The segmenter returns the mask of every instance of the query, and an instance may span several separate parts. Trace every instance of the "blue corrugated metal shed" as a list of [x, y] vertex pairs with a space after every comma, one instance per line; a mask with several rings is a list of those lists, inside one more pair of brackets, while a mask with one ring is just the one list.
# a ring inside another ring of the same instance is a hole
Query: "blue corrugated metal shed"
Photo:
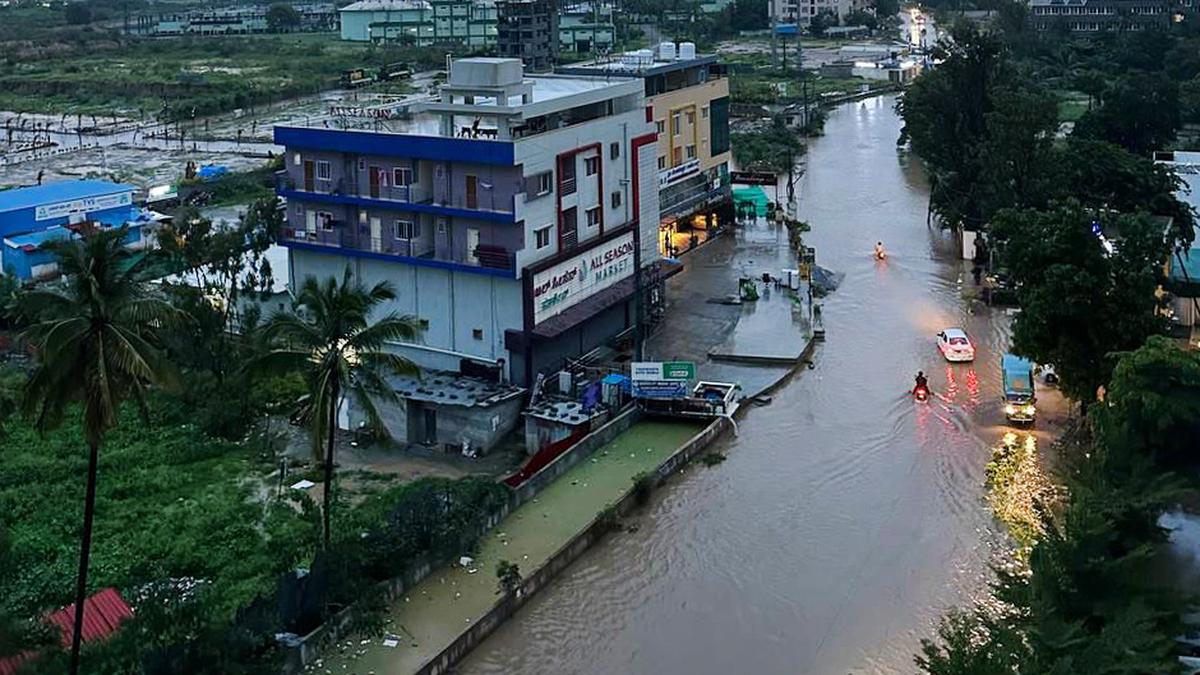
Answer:
[[1200, 246], [1196, 246], [1183, 253], [1176, 253], [1170, 260], [1170, 277], [1175, 280], [1193, 283], [1200, 282]]
[[107, 195], [117, 193], [135, 191], [135, 186], [96, 180], [80, 180], [76, 181], [65, 181], [36, 186], [0, 191], [0, 213], [30, 208], [45, 204]]

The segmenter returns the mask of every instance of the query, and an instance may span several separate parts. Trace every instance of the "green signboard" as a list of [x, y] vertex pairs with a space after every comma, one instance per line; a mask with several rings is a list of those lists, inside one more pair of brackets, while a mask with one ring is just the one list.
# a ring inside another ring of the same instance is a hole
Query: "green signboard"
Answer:
[[679, 380], [691, 380], [695, 378], [695, 364], [691, 362], [680, 362], [664, 362], [662, 370], [664, 380], [670, 381]]

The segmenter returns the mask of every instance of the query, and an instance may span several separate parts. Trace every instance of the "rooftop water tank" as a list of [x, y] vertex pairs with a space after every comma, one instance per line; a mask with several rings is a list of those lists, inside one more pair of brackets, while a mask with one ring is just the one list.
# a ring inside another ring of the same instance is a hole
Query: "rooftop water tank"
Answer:
[[682, 42], [679, 47], [679, 60], [692, 60], [696, 58], [696, 46], [694, 42]]
[[674, 42], [662, 42], [659, 46], [659, 58], [663, 61], [674, 61], [676, 58], [676, 47]]

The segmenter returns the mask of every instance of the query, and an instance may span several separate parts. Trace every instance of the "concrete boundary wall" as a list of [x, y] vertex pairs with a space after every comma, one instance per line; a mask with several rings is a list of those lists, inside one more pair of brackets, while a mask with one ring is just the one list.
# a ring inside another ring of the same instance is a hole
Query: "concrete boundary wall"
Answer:
[[[307, 666], [321, 657], [321, 653], [332, 643], [345, 637], [360, 609], [357, 602], [348, 606], [288, 647], [283, 673], [299, 673]], [[435, 560], [428, 556], [421, 556], [410, 565], [400, 574], [375, 586], [376, 593], [389, 603], [401, 596], [405, 591], [417, 585], [436, 569], [452, 560]], [[491, 514], [485, 524], [478, 533], [479, 537], [493, 528], [516, 507], [510, 502]]]
[[[611, 530], [612, 522], [601, 513], [557, 551], [541, 566], [524, 579], [516, 591], [503, 597], [484, 615], [470, 626], [439, 654], [417, 671], [417, 675], [442, 675], [450, 672], [461, 659], [481, 643], [534, 595]], [[727, 418], [718, 418], [672, 453], [655, 471], [657, 485], [705, 449], [715, 439], [733, 424]], [[632, 485], [613, 506], [618, 515], [624, 515], [634, 508], [636, 499]], [[629, 415], [625, 414], [613, 421], [610, 425]], [[594, 433], [603, 432], [607, 425]], [[612, 437], [620, 433], [622, 429], [613, 433]], [[576, 462], [587, 456], [582, 454]]]
[[[637, 407], [632, 407], [581, 439], [572, 447], [528, 479], [516, 490], [507, 504], [489, 516], [486, 524], [479, 532], [480, 536], [493, 528], [514, 509], [536, 496], [539, 492], [565, 472], [584, 461], [599, 448], [611, 441], [628, 429], [643, 416]], [[287, 650], [285, 672], [296, 673], [317, 659], [327, 645], [344, 637], [358, 610], [357, 603], [344, 609], [301, 638]], [[433, 571], [452, 560], [431, 560], [426, 557], [417, 560], [399, 575], [377, 585], [377, 592], [389, 603], [422, 581]]]
[[516, 498], [513, 508], [524, 503], [536, 495], [557, 478], [589, 457], [599, 448], [608, 443], [627, 430], [643, 416], [641, 410], [634, 406], [585, 436], [549, 464], [531, 476], [514, 491]]

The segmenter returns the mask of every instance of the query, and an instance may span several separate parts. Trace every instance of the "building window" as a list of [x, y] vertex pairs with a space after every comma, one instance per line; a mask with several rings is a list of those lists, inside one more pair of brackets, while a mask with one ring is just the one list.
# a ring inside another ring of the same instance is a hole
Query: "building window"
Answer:
[[658, 169], [661, 171], [666, 169], [666, 157], [661, 155], [657, 157]]
[[620, 143], [614, 142], [610, 144], [610, 159], [614, 160], [619, 158], [620, 154]]
[[665, 133], [665, 120], [656, 120], [655, 123], [656, 129], [656, 133], [661, 134]]
[[709, 112], [710, 108], [707, 104], [701, 107], [701, 115], [702, 119], [707, 119], [709, 116]]
[[696, 157], [696, 145], [686, 145], [686, 159], [690, 160]]
[[396, 187], [407, 187], [412, 183], [413, 173], [411, 168], [403, 167], [397, 167], [393, 169], [393, 182]]
[[333, 230], [333, 214], [326, 212], [317, 212], [317, 220], [322, 230], [327, 232]]
[[599, 172], [600, 162], [600, 158], [597, 156], [586, 157], [584, 161], [585, 167], [585, 174], [589, 176], [594, 175]]
[[682, 153], [683, 149], [680, 147], [675, 147], [673, 150], [673, 160], [672, 165], [677, 166], [682, 163]]
[[621, 206], [621, 200], [622, 196], [620, 191], [615, 191], [611, 193], [611, 202], [613, 210]]
[[588, 228], [600, 226], [601, 218], [601, 207], [597, 206], [589, 209], [586, 212], [586, 224]]
[[472, 330], [472, 335], [473, 339], [478, 340], [483, 340], [483, 330], [477, 328]]
[[424, 330], [429, 328], [430, 324], [429, 320], [423, 318], [418, 320], [419, 322], [419, 327]]
[[295, 166], [302, 166], [302, 158], [300, 152], [293, 153], [293, 162]]
[[678, 112], [674, 112], [672, 115], [672, 135], [677, 136], [681, 135], [682, 129], [681, 118], [681, 114]]
[[332, 176], [331, 171], [331, 165], [329, 161], [322, 161], [316, 161], [316, 179], [323, 181], [329, 182]]
[[687, 122], [690, 126], [695, 124], [695, 114], [694, 110], [686, 112], [686, 116]]
[[396, 239], [411, 240], [419, 237], [419, 224], [413, 221], [403, 220], [396, 220]]
[[551, 232], [552, 228], [551, 224], [535, 230], [535, 243], [536, 249], [541, 249], [549, 246], [551, 239]]

